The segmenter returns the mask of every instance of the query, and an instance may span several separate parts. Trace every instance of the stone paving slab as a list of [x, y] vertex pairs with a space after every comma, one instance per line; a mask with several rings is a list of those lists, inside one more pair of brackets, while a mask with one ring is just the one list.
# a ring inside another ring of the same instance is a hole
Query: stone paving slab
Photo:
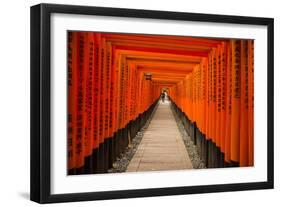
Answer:
[[179, 131], [174, 117], [172, 112], [170, 108], [170, 102], [166, 101], [163, 103], [159, 103], [158, 107], [148, 127], [134, 156], [129, 164], [127, 168], [127, 172], [148, 171], [171, 170], [176, 170], [189, 169], [193, 168], [192, 164]]

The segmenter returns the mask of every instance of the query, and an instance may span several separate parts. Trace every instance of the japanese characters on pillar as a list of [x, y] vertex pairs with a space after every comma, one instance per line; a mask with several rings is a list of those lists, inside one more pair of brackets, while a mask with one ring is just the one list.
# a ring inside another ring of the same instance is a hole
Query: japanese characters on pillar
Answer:
[[74, 100], [72, 95], [70, 94], [74, 94], [76, 85], [76, 77], [74, 74], [77, 69], [77, 41], [78, 43], [77, 37], [77, 33], [68, 32], [68, 37], [68, 88], [68, 169], [75, 169], [76, 165], [75, 164], [75, 148], [76, 150], [75, 143], [75, 134], [76, 130], [75, 123], [75, 119], [74, 119], [76, 115], [75, 110], [75, 106], [76, 102]]
[[75, 150], [76, 156], [76, 168], [80, 168], [83, 167], [84, 163], [84, 154], [85, 150], [84, 145], [84, 122], [85, 120], [83, 115], [84, 109], [84, 97], [83, 99], [85, 86], [84, 83], [84, 75], [85, 71], [84, 70], [85, 48], [85, 36], [82, 32], [78, 34], [78, 54], [79, 52], [78, 59], [78, 65], [77, 70], [75, 74], [77, 77], [76, 93], [75, 100], [77, 104], [76, 105], [76, 120], [75, 124], [76, 130], [76, 152]]
[[232, 96], [231, 103], [232, 107], [231, 126], [231, 138], [230, 142], [231, 148], [231, 152], [230, 156], [231, 160], [235, 162], [239, 162], [239, 156], [240, 134], [240, 129], [239, 131], [240, 123], [240, 109], [241, 87], [241, 45], [239, 40], [233, 40], [231, 41], [232, 51], [232, 65], [231, 69], [232, 77]]
[[93, 63], [92, 59], [93, 53], [93, 37], [91, 34], [87, 33], [83, 33], [85, 45], [84, 48], [84, 61], [83, 66], [84, 76], [83, 89], [84, 87], [83, 94], [83, 105], [84, 105], [83, 109], [83, 113], [84, 143], [84, 147], [85, 151], [84, 153], [84, 157], [87, 157], [91, 155], [92, 151], [92, 144], [93, 140], [92, 135], [92, 119], [93, 121], [92, 112], [93, 102], [92, 95], [93, 87], [92, 89], [93, 83]]

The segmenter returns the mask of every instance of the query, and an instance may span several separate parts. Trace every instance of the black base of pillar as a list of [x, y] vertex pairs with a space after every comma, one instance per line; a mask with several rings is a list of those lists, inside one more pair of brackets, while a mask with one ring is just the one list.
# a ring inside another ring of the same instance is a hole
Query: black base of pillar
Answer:
[[109, 160], [109, 137], [105, 139], [104, 142], [104, 172], [107, 172], [109, 168], [108, 166]]
[[68, 170], [68, 175], [75, 175], [76, 173], [76, 172], [75, 168]]
[[99, 144], [98, 153], [98, 159], [99, 157], [98, 162], [98, 171], [99, 173], [103, 173], [105, 172], [105, 168], [104, 163], [105, 163], [104, 158], [104, 142], [103, 142]]
[[92, 156], [90, 155], [86, 157], [85, 156], [84, 163], [84, 174], [91, 174], [93, 170], [92, 167]]
[[99, 171], [99, 162], [98, 164], [99, 160], [99, 153], [98, 148], [96, 148], [92, 150], [92, 173], [98, 173]]
[[112, 165], [114, 161], [114, 155], [113, 151], [114, 147], [113, 144], [114, 134], [113, 136], [108, 138], [108, 169], [113, 167], [112, 166]]
[[84, 174], [84, 167], [79, 167], [81, 168], [76, 168], [76, 175]]

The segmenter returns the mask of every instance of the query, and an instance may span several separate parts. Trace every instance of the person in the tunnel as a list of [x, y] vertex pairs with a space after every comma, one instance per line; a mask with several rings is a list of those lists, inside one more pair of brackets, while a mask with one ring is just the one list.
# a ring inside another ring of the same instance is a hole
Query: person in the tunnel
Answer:
[[165, 95], [165, 99], [168, 100], [169, 100], [169, 97], [167, 91], [165, 89], [164, 93]]
[[165, 96], [166, 96], [164, 92], [162, 92], [161, 95], [162, 102], [166, 101], [165, 100]]

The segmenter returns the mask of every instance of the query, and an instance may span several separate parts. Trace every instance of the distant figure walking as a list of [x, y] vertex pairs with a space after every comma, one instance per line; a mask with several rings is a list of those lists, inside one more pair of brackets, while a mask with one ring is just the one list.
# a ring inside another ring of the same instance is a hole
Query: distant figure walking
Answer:
[[165, 100], [165, 98], [166, 94], [163, 92], [162, 91], [161, 96], [162, 102], [166, 101]]
[[169, 101], [169, 97], [167, 91], [164, 91], [165, 97], [165, 99]]

